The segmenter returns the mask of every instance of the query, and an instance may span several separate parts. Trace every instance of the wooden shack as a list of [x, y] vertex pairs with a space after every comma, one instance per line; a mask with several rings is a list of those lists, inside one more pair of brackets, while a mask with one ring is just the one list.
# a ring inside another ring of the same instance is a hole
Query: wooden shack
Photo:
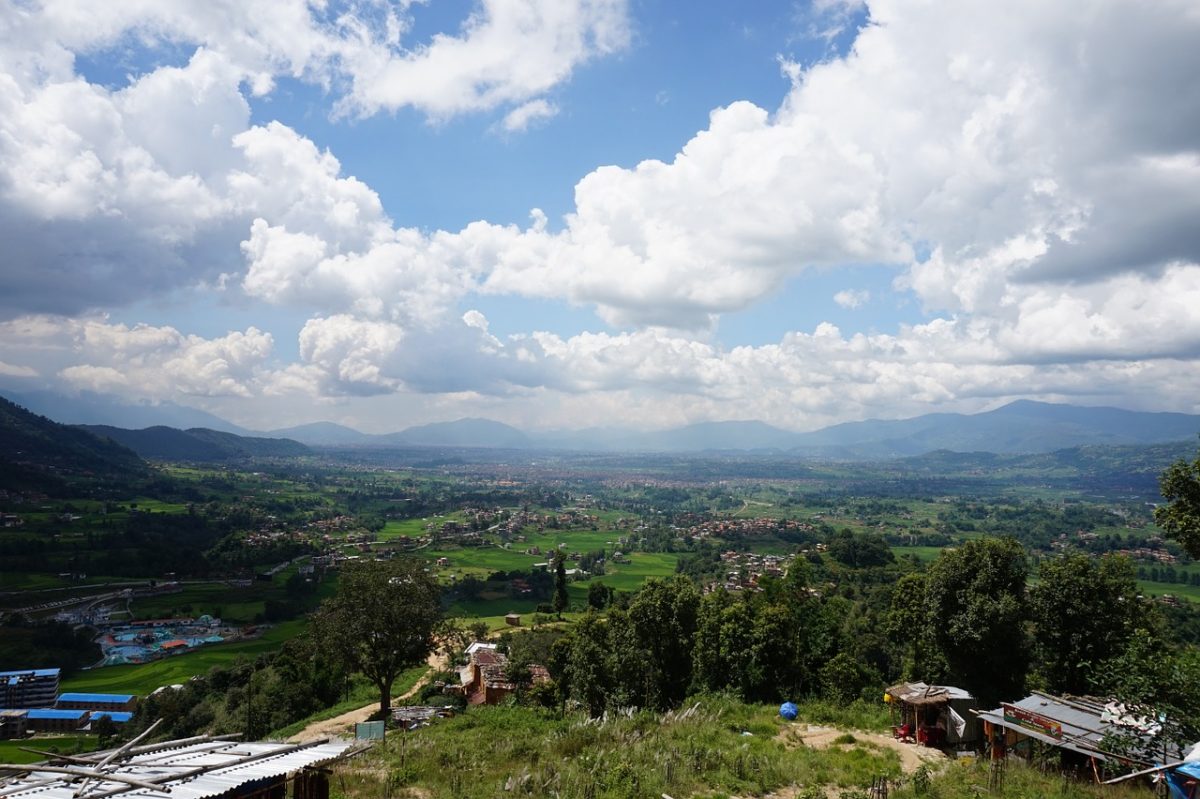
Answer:
[[893, 708], [893, 735], [899, 739], [935, 747], [956, 747], [972, 744], [979, 740], [979, 722], [975, 713], [979, 705], [972, 695], [963, 689], [952, 686], [929, 685], [923, 682], [905, 682], [888, 688], [883, 699]]

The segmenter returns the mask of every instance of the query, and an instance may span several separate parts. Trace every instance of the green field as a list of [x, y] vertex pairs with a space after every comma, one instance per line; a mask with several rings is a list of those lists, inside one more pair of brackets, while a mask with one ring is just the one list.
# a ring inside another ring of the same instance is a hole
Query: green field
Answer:
[[915, 555], [921, 562], [930, 562], [937, 558], [938, 556], [945, 548], [941, 547], [927, 546], [893, 546], [889, 548], [897, 558], [907, 555]]
[[1194, 586], [1187, 584], [1155, 582], [1144, 580], [1137, 580], [1138, 588], [1146, 594], [1152, 596], [1171, 595], [1183, 599], [1200, 602], [1200, 586]]
[[293, 621], [276, 625], [256, 640], [204, 646], [190, 652], [143, 664], [110, 666], [83, 671], [63, 681], [60, 690], [64, 692], [103, 692], [132, 693], [143, 696], [162, 686], [185, 682], [190, 677], [206, 673], [212, 667], [228, 665], [240, 658], [249, 658], [277, 650], [282, 643], [303, 631], [305, 621]]
[[47, 759], [43, 756], [35, 753], [23, 751], [22, 746], [60, 754], [75, 754], [92, 751], [98, 748], [98, 738], [90, 735], [62, 735], [20, 740], [0, 740], [0, 762], [14, 764], [22, 764], [38, 762]]

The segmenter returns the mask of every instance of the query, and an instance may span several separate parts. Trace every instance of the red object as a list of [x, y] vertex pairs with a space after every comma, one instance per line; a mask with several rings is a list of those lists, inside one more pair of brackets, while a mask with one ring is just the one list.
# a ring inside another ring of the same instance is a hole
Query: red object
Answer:
[[913, 732], [911, 724], [905, 724], [893, 727], [893, 737], [902, 741], [911, 740]]

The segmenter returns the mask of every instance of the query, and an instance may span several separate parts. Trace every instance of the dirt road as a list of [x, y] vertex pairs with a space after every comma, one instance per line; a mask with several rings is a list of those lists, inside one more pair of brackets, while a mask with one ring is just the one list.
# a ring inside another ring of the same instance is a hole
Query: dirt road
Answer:
[[[378, 701], [331, 718], [314, 722], [287, 740], [294, 743], [302, 743], [322, 738], [353, 736], [355, 724], [367, 721], [372, 714], [379, 709]], [[442, 656], [436, 653], [430, 655], [427, 661], [429, 668], [423, 676], [405, 693], [393, 699], [393, 703], [402, 702], [417, 694], [428, 682], [432, 674], [445, 669], [447, 664]]]

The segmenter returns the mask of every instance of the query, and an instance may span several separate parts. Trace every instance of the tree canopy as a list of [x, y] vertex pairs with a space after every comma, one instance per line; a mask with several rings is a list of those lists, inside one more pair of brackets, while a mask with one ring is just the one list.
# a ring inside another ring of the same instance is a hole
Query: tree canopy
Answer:
[[1193, 558], [1200, 559], [1200, 454], [1194, 461], [1178, 460], [1166, 469], [1159, 477], [1160, 490], [1167, 503], [1154, 510], [1155, 522], [1166, 531], [1169, 536], [1179, 542]]
[[313, 619], [312, 634], [322, 649], [371, 681], [380, 690], [380, 713], [389, 713], [391, 688], [397, 676], [405, 669], [423, 662], [434, 647], [435, 638], [443, 623], [440, 586], [418, 560], [399, 558], [391, 561], [370, 561], [347, 565], [340, 577], [337, 594], [324, 602]]
[[978, 698], [983, 706], [990, 706], [995, 701], [1014, 698], [1022, 692], [1029, 661], [1029, 643], [1025, 628], [1026, 610], [1025, 587], [1027, 576], [1026, 558], [1020, 543], [1013, 539], [984, 538], [969, 541], [956, 550], [944, 550], [931, 566], [928, 573], [927, 596], [933, 637], [949, 665], [951, 678]]

